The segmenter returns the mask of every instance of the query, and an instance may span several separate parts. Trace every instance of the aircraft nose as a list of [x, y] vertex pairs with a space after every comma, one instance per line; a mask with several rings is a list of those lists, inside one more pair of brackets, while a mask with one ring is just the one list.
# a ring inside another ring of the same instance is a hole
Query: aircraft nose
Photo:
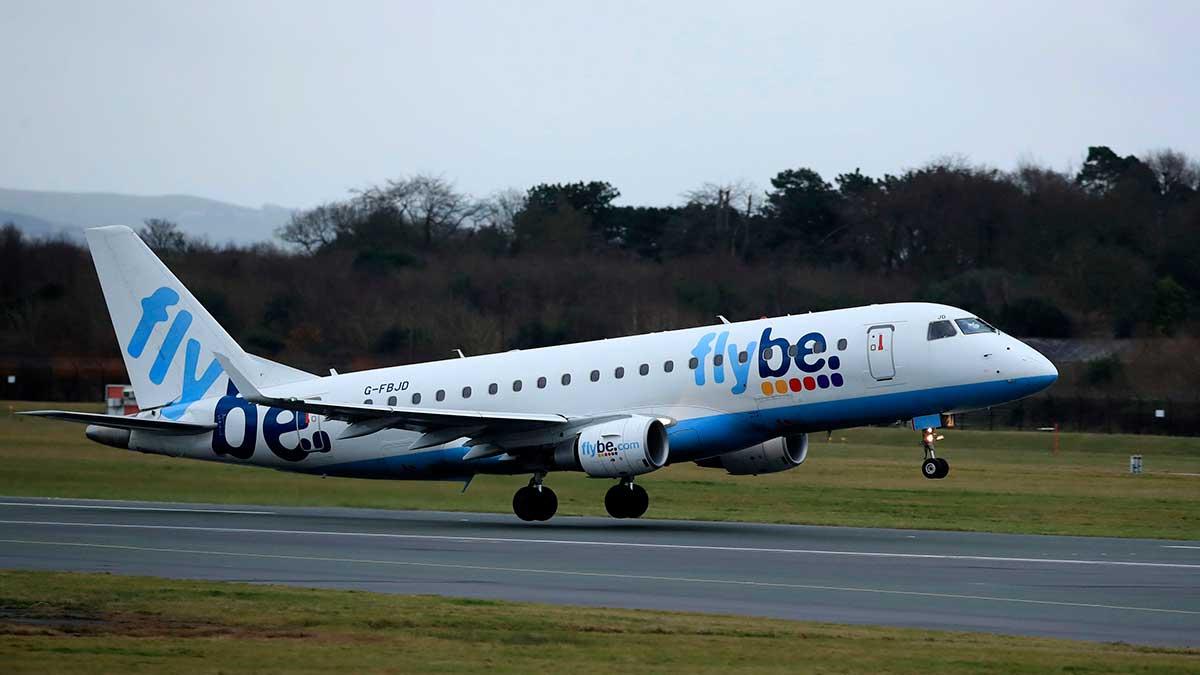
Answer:
[[1059, 374], [1057, 367], [1047, 358], [1031, 346], [1022, 344], [1027, 352], [1021, 357], [1029, 376], [1035, 379], [1043, 389], [1057, 381]]

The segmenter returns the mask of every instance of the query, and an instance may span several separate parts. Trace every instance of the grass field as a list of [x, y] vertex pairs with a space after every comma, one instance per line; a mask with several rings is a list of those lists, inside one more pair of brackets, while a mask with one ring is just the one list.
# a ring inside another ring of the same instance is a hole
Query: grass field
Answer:
[[37, 572], [0, 572], [0, 665], [6, 673], [310, 672], [336, 669], [345, 672], [557, 672], [567, 667], [572, 672], [783, 672], [896, 673], [990, 672], [1185, 673], [1200, 670], [1200, 651], [1027, 638], [650, 611], [579, 608], [503, 602], [104, 575]]
[[[1057, 455], [1049, 433], [949, 431], [938, 451], [952, 462], [950, 477], [936, 482], [920, 477], [918, 439], [912, 430], [864, 428], [837, 432], [828, 443], [823, 434], [813, 436], [807, 463], [791, 472], [755, 477], [734, 477], [685, 463], [638, 478], [652, 496], [647, 517], [1009, 532], [1200, 539], [1200, 474], [1200, 457], [1200, 439], [1090, 434], [1062, 434]], [[153, 456], [100, 446], [84, 439], [82, 426], [8, 415], [0, 413], [0, 494], [13, 495], [235, 503], [509, 512], [512, 493], [526, 478], [481, 476], [461, 495], [461, 484], [325, 479], [260, 469]], [[612, 481], [588, 479], [579, 474], [553, 474], [548, 481], [560, 497], [560, 515], [603, 515], [603, 494]], [[1128, 474], [1128, 455], [1143, 454], [1146, 474], [1135, 476]], [[35, 403], [0, 403], [0, 410], [32, 409]]]

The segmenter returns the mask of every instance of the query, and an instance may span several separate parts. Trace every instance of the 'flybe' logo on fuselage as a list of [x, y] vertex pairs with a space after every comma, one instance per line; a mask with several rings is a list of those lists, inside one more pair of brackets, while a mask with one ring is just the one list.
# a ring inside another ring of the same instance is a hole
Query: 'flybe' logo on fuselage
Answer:
[[[743, 394], [747, 389], [752, 365], [751, 361], [756, 361], [762, 395], [767, 396], [844, 386], [844, 378], [840, 372], [841, 361], [838, 355], [823, 356], [827, 350], [827, 341], [823, 334], [816, 332], [807, 333], [793, 344], [785, 338], [772, 336], [773, 327], [767, 327], [757, 342], [751, 340], [743, 350], [729, 340], [729, 331], [707, 333], [700, 338], [691, 352], [696, 361], [694, 372], [695, 384], [702, 387], [706, 384], [708, 369], [711, 364], [712, 383], [721, 384], [726, 380], [726, 363], [733, 379], [731, 394]], [[793, 368], [800, 371], [795, 377], [787, 377]]]
[[[193, 401], [200, 400], [221, 374], [222, 369], [214, 358], [201, 375], [196, 377], [202, 344], [195, 339], [189, 338], [185, 348], [181, 392], [177, 402], [163, 409], [161, 414], [170, 419], [179, 419]], [[169, 317], [168, 309], [178, 304], [180, 297], [177, 292], [167, 287], [160, 287], [140, 301], [142, 313], [126, 347], [127, 354], [136, 360], [142, 357], [156, 325], [167, 321]], [[181, 308], [175, 315], [151, 365], [148, 376], [152, 384], [161, 385], [164, 381], [194, 318], [191, 312]]]

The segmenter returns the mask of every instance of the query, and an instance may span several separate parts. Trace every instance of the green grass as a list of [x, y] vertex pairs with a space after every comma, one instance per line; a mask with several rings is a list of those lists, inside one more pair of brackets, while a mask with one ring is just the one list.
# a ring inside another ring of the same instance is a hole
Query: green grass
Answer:
[[[1200, 438], [1063, 433], [1058, 453], [1052, 452], [1052, 435], [1036, 432], [948, 431], [938, 451], [952, 462], [950, 477], [936, 482], [920, 477], [918, 437], [911, 430], [866, 428], [836, 432], [831, 441], [814, 434], [807, 463], [791, 472], [754, 477], [731, 477], [722, 471], [681, 464], [638, 478], [652, 495], [648, 517], [1009, 532], [1200, 539], [1200, 475], [1200, 456]], [[254, 468], [145, 455], [96, 445], [83, 438], [81, 426], [0, 414], [0, 494], [15, 495], [260, 504], [509, 512], [512, 493], [527, 478], [479, 476], [463, 495], [460, 484], [318, 478]], [[603, 515], [603, 493], [613, 483], [566, 473], [551, 475], [549, 483], [559, 495], [562, 515]], [[1143, 454], [1146, 473], [1136, 477], [1128, 474], [1128, 454]], [[0, 409], [31, 409], [35, 404], [0, 403]]]
[[0, 665], [5, 673], [274, 672], [535, 672], [729, 672], [947, 673], [963, 671], [1017, 673], [1182, 673], [1200, 670], [1200, 651], [908, 629], [868, 627], [670, 612], [562, 607], [520, 603], [103, 575], [36, 572], [0, 572]]

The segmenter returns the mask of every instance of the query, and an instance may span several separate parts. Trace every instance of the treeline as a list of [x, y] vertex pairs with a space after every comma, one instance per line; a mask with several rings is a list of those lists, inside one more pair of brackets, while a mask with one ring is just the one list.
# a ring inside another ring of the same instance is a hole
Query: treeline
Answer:
[[[732, 320], [877, 302], [922, 299], [959, 305], [1018, 335], [1048, 337], [1189, 337], [1200, 313], [1200, 166], [1183, 154], [1167, 150], [1136, 157], [1093, 146], [1078, 171], [1067, 173], [1028, 163], [1009, 173], [951, 158], [894, 175], [841, 174], [829, 180], [807, 167], [781, 171], [764, 191], [742, 183], [702, 185], [667, 207], [617, 205], [619, 189], [601, 180], [538, 185], [476, 200], [440, 177], [413, 176], [358, 190], [346, 199], [297, 213], [278, 233], [279, 243], [245, 248], [220, 247], [189, 239], [166, 221], [147, 221], [142, 235], [243, 344], [260, 353], [320, 370], [448, 357], [454, 348], [480, 353], [710, 323], [718, 313]], [[3, 309], [2, 351], [8, 354], [117, 354], [86, 250], [65, 241], [30, 241], [8, 227], [0, 235], [0, 305]]]

